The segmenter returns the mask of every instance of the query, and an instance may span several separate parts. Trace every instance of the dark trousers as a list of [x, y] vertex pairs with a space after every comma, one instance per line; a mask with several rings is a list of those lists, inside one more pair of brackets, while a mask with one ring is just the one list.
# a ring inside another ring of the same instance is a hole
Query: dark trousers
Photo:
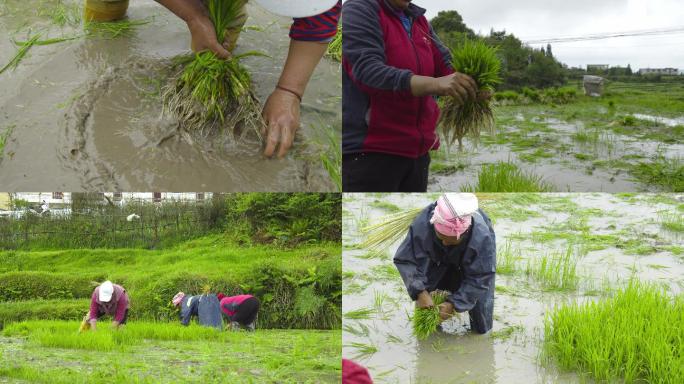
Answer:
[[416, 159], [388, 154], [370, 153], [349, 154], [343, 156], [342, 172], [343, 176], [343, 192], [426, 192], [427, 190], [430, 155], [426, 154]]
[[[484, 334], [491, 330], [493, 326], [494, 292], [494, 286], [489, 290], [483, 297], [477, 301], [476, 305], [468, 312], [469, 314], [471, 330], [480, 334]], [[462, 281], [460, 272], [455, 266], [451, 265], [444, 276], [437, 285], [435, 289], [454, 292], [460, 288]]]
[[260, 303], [257, 298], [251, 297], [242, 302], [238, 307], [235, 314], [231, 317], [231, 321], [236, 322], [242, 325], [248, 325], [255, 321], [260, 307]]

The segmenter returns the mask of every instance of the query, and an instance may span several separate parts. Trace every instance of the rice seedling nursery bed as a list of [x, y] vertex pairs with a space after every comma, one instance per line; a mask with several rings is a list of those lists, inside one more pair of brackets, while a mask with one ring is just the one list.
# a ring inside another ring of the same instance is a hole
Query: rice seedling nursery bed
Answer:
[[[528, 91], [528, 96], [524, 93], [502, 92], [506, 97], [496, 95], [493, 108], [496, 127], [494, 133], [483, 131], [477, 143], [469, 136], [464, 137], [464, 148], [459, 153], [457, 145], [449, 147], [445, 143], [439, 151], [432, 154], [430, 190], [447, 190], [474, 189], [485, 192], [536, 191], [607, 191], [680, 192], [684, 190], [684, 165], [681, 160], [684, 149], [684, 82], [665, 82], [661, 83], [609, 83], [605, 97], [597, 98], [586, 97], [577, 84], [568, 86], [556, 94], [571, 94], [565, 99], [552, 92]], [[504, 183], [513, 174], [517, 179], [521, 173], [527, 182], [511, 186]], [[533, 101], [535, 95], [542, 97], [542, 101]]]
[[8, 325], [0, 334], [0, 353], [3, 357], [0, 364], [0, 378], [4, 382], [65, 383], [169, 383], [175, 382], [212, 383], [307, 383], [340, 382], [340, 331], [285, 330], [261, 329], [254, 333], [240, 332], [221, 332], [193, 325], [189, 327], [168, 323], [132, 322], [120, 331], [113, 331], [104, 326], [94, 333], [77, 334], [78, 321], [29, 321]]
[[[422, 208], [440, 195], [348, 194], [344, 196], [343, 227], [343, 357], [354, 359], [367, 366], [376, 382], [398, 383], [471, 382], [581, 383], [606, 377], [594, 373], [586, 359], [606, 343], [619, 354], [618, 344], [597, 333], [599, 323], [607, 333], [638, 323], [578, 322], [611, 309], [603, 303], [617, 303], [632, 283], [641, 286], [657, 285], [671, 306], [667, 316], [671, 329], [663, 336], [672, 340], [682, 331], [679, 305], [684, 289], [684, 247], [683, 234], [677, 224], [684, 213], [684, 199], [681, 195], [655, 194], [553, 193], [487, 194], [479, 194], [481, 206], [493, 221], [497, 239], [497, 277], [493, 332], [487, 335], [469, 334], [467, 313], [443, 324], [444, 330], [420, 341], [414, 334], [411, 318], [414, 307], [392, 262], [392, 255], [399, 243], [385, 249], [371, 250], [358, 246], [364, 239], [358, 228], [376, 224], [381, 217], [408, 209]], [[658, 358], [649, 360], [637, 355], [633, 361], [641, 368], [639, 379], [656, 378], [647, 374], [666, 362], [677, 363], [678, 353], [668, 357], [662, 343], [653, 343], [651, 353]], [[667, 315], [655, 314], [645, 306], [643, 311], [634, 310], [634, 321], [660, 323]], [[635, 343], [656, 340], [657, 327], [643, 334], [632, 332]], [[563, 348], [586, 334], [586, 351]], [[611, 374], [607, 379], [620, 381], [627, 376], [612, 367], [605, 370]], [[564, 327], [555, 335], [553, 324]]]

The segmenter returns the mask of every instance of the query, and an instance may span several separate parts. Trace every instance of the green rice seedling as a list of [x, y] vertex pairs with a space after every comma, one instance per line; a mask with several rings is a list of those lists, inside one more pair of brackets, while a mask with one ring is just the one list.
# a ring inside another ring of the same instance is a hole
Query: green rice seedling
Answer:
[[31, 36], [27, 41], [20, 45], [18, 50], [15, 55], [5, 66], [0, 69], [0, 74], [11, 68], [12, 69], [16, 69], [20, 62], [24, 59], [28, 52], [35, 44], [41, 37], [41, 33], [36, 34]]
[[336, 61], [341, 63], [342, 57], [342, 25], [341, 20], [338, 22], [337, 32], [333, 40], [329, 44], [325, 55]]
[[1, 161], [4, 155], [4, 149], [8, 139], [12, 132], [15, 127], [13, 124], [5, 129], [5, 131], [0, 133], [0, 159]]
[[368, 337], [369, 333], [369, 327], [364, 324], [359, 322], [358, 324], [357, 322], [358, 327], [355, 327], [351, 324], [344, 324], [342, 328], [343, 331], [351, 334], [358, 337]]
[[360, 243], [359, 247], [381, 252], [385, 252], [385, 250], [403, 238], [406, 234], [410, 225], [418, 214], [424, 209], [422, 208], [417, 208], [381, 217], [376, 224], [368, 225], [361, 228], [361, 232], [365, 235], [365, 239]]
[[512, 337], [515, 333], [519, 333], [524, 331], [524, 327], [521, 323], [516, 325], [506, 326], [500, 330], [491, 332], [490, 338], [496, 340], [506, 340]]
[[58, 0], [54, 6], [42, 9], [39, 12], [40, 15], [48, 16], [55, 25], [62, 27], [68, 25], [73, 27], [77, 27], [81, 24], [83, 12], [80, 3], [75, 1], [73, 2], [69, 1], [67, 5], [63, 0]]
[[669, 231], [674, 232], [684, 232], [684, 214], [677, 212], [670, 213], [665, 213], [660, 215], [660, 223], [663, 228]]
[[342, 166], [342, 157], [340, 137], [334, 129], [325, 129], [328, 143], [326, 150], [321, 152], [320, 157], [322, 163], [324, 167], [338, 191], [342, 192], [342, 176], [341, 172]]
[[434, 306], [429, 308], [416, 308], [413, 315], [413, 331], [415, 336], [420, 340], [425, 340], [436, 331], [441, 322], [438, 306], [444, 302], [445, 302], [447, 296], [447, 292], [438, 291], [432, 294], [432, 298]]
[[375, 200], [369, 204], [371, 205], [369, 206], [376, 208], [387, 211], [387, 212], [391, 213], [395, 213], [401, 211], [401, 208], [394, 204], [386, 201], [380, 200]]
[[619, 290], [613, 297], [595, 302], [591, 301], [557, 307], [546, 316], [544, 330], [544, 356], [558, 364], [562, 369], [578, 371], [590, 375], [598, 382], [617, 382], [684, 383], [684, 295], [672, 296], [663, 288], [633, 280], [624, 288]]
[[555, 291], [573, 291], [577, 289], [579, 281], [579, 277], [577, 274], [577, 258], [575, 255], [575, 246], [569, 245], [565, 252], [555, 252], [541, 256], [540, 258], [528, 261], [526, 269], [526, 274], [531, 277], [540, 282], [544, 290]]
[[372, 317], [376, 312], [375, 308], [360, 308], [360, 309], [349, 311], [345, 313], [344, 314], [344, 318], [348, 319], [357, 320], [364, 320], [372, 318]]
[[478, 176], [478, 183], [474, 185], [468, 184], [461, 188], [463, 192], [487, 192], [494, 193], [517, 192], [549, 192], [553, 191], [553, 186], [544, 181], [541, 177], [530, 172], [526, 172], [520, 169], [516, 164], [507, 162], [499, 162], [492, 164], [484, 164], [481, 169]]
[[[477, 138], [479, 136], [481, 129], [493, 130], [494, 124], [494, 116], [489, 99], [479, 98], [475, 100], [469, 100], [459, 106], [451, 96], [440, 99], [442, 113], [440, 121], [443, 135], [450, 145], [457, 141], [462, 150], [462, 140], [467, 134]], [[477, 84], [479, 91], [493, 93], [495, 85], [500, 83], [501, 62], [497, 56], [497, 49], [487, 45], [482, 41], [474, 41], [466, 40], [459, 48], [452, 50], [452, 65], [455, 70], [470, 76]]]
[[378, 350], [377, 346], [357, 342], [353, 342], [346, 346], [350, 347], [355, 348], [356, 352], [353, 358], [359, 360], [366, 359], [370, 357], [375, 354]]
[[[262, 53], [253, 51], [233, 56], [226, 60], [221, 59], [212, 52], [204, 51], [193, 55], [178, 58], [175, 63], [180, 68], [173, 80], [163, 93], [165, 109], [179, 118], [183, 127], [189, 131], [210, 132], [222, 127], [230, 127], [230, 132], [251, 132], [258, 136], [263, 128], [260, 105], [252, 89], [250, 73], [240, 64], [241, 59], [250, 56], [267, 56]], [[207, 4], [210, 18], [215, 26], [218, 41], [225, 41], [226, 31], [234, 20], [240, 16], [244, 1], [240, 0], [227, 1], [221, 0], [209, 0]]]
[[507, 241], [503, 247], [499, 248], [497, 252], [496, 265], [496, 271], [498, 274], [511, 275], [515, 273], [519, 268], [517, 267], [517, 263], [521, 258], [520, 250], [516, 249], [514, 250], [510, 241]]

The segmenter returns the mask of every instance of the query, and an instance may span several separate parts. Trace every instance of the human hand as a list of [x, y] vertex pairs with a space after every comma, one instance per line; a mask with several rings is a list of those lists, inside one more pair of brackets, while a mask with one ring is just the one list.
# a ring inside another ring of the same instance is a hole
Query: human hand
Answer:
[[295, 134], [300, 125], [300, 100], [295, 94], [276, 88], [266, 101], [262, 114], [266, 125], [262, 132], [265, 142], [264, 156], [270, 157], [274, 155], [278, 146], [278, 157], [283, 158], [291, 147], [295, 138]]
[[208, 51], [212, 52], [222, 59], [229, 59], [231, 55], [227, 48], [228, 48], [228, 43], [224, 41], [223, 45], [219, 43], [216, 37], [216, 32], [213, 24], [207, 16], [203, 15], [192, 19], [187, 22], [188, 27], [192, 36], [191, 47], [194, 52]]
[[434, 304], [431, 295], [426, 291], [422, 291], [418, 296], [416, 303], [417, 308], [429, 308], [434, 306]]
[[443, 303], [438, 306], [439, 310], [440, 317], [442, 321], [448, 320], [450, 318], [454, 315], [455, 308], [453, 304], [447, 301]]
[[432, 94], [439, 96], [452, 96], [459, 105], [461, 105], [469, 99], [475, 100], [477, 96], [478, 88], [476, 83], [470, 76], [457, 72], [452, 74], [434, 79]]

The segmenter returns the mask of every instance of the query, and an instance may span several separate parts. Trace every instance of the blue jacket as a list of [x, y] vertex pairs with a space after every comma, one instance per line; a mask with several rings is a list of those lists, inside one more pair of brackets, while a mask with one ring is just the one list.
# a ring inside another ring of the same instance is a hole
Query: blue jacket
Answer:
[[413, 221], [406, 237], [397, 250], [394, 258], [394, 262], [401, 275], [411, 299], [416, 300], [419, 293], [425, 290], [434, 291], [452, 265], [458, 276], [452, 276], [460, 281], [460, 286], [455, 292], [451, 292], [447, 300], [453, 304], [457, 312], [471, 311], [479, 301], [493, 296], [496, 265], [496, 249], [495, 234], [489, 218], [479, 209], [473, 216], [473, 221], [467, 245], [450, 247], [445, 247], [437, 237], [433, 226], [429, 221], [437, 204], [433, 203], [424, 209]]

